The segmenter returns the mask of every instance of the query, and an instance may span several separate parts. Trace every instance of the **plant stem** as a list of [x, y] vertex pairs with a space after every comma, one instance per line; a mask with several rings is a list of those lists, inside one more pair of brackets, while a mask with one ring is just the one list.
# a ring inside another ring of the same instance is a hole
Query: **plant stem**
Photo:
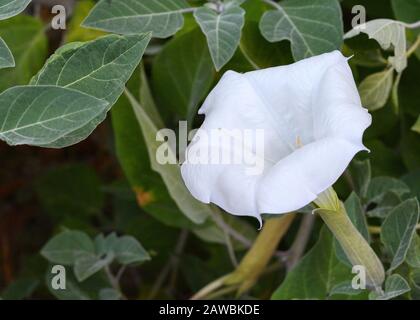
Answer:
[[312, 231], [315, 220], [315, 215], [311, 214], [305, 214], [303, 218], [297, 234], [293, 243], [289, 251], [289, 256], [287, 262], [287, 269], [290, 270], [295, 266], [303, 254], [309, 239], [309, 237]]
[[[268, 219], [265, 223], [263, 228], [256, 240], [236, 269], [231, 274], [225, 275], [211, 282], [194, 295], [191, 299], [195, 300], [207, 298], [216, 292], [229, 292], [234, 290], [231, 288], [238, 289], [238, 295], [239, 295], [250, 289], [264, 272], [267, 265], [273, 256], [280, 241], [286, 233], [295, 217], [295, 214], [286, 214], [279, 217]], [[227, 288], [221, 288], [225, 286]]]
[[241, 294], [251, 288], [258, 279], [274, 254], [280, 241], [286, 233], [295, 217], [295, 214], [287, 214], [278, 218], [274, 218], [267, 220], [261, 232], [258, 236], [255, 242], [251, 248], [247, 253], [236, 270], [232, 273], [226, 281], [226, 284], [231, 285], [240, 284], [238, 294]]

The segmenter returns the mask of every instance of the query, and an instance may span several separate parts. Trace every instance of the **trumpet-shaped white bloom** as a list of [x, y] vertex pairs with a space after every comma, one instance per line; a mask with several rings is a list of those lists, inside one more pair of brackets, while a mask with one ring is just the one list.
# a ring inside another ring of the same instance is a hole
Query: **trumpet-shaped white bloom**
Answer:
[[[260, 215], [264, 213], [275, 214], [287, 213], [301, 208], [313, 201], [339, 178], [355, 154], [362, 150], [366, 150], [362, 142], [363, 133], [371, 123], [371, 116], [361, 105], [360, 98], [347, 59], [338, 50], [299, 61], [290, 65], [271, 68], [242, 74], [231, 71], [226, 72], [218, 84], [209, 95], [198, 113], [205, 114], [205, 120], [199, 131], [247, 129], [264, 130], [264, 150], [263, 154], [252, 144], [247, 144], [237, 138], [232, 145], [199, 138], [200, 134], [192, 142], [186, 152], [187, 161], [181, 167], [182, 175], [186, 185], [194, 197], [205, 203], [215, 203], [231, 214], [253, 216], [261, 220]], [[234, 163], [204, 163], [197, 158], [205, 150], [211, 155], [222, 150], [231, 152], [243, 149], [254, 154], [256, 158], [263, 158], [264, 168], [259, 174], [248, 174], [249, 165]]]

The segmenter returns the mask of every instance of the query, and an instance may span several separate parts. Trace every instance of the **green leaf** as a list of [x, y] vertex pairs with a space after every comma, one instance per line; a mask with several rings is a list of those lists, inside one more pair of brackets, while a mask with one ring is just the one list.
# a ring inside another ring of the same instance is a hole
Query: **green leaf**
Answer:
[[[152, 170], [149, 158], [147, 146], [140, 127], [128, 98], [124, 94], [119, 100], [112, 110], [112, 122], [114, 130], [116, 152], [120, 163], [128, 180], [137, 196], [137, 204], [142, 207], [145, 211], [165, 225], [170, 226], [184, 228], [191, 228], [193, 224], [178, 208], [176, 204], [169, 194], [167, 189], [159, 173]], [[154, 121], [159, 124], [158, 127], [163, 127], [163, 123], [151, 98], [147, 82], [141, 84], [140, 79], [141, 73], [144, 80], [145, 77], [138, 69], [127, 84], [128, 89], [132, 92], [137, 93], [137, 99], [140, 94], [140, 87], [142, 99], [149, 107], [147, 112]]]
[[191, 121], [195, 116], [199, 104], [208, 92], [214, 80], [214, 70], [210, 55], [206, 46], [204, 37], [198, 29], [175, 38], [166, 44], [162, 51], [157, 57], [153, 65], [152, 76], [152, 86], [154, 94], [157, 98], [157, 102], [168, 118], [167, 120], [174, 120], [174, 112], [180, 119]]
[[324, 299], [329, 296], [335, 286], [343, 281], [350, 280], [353, 276], [350, 269], [336, 258], [333, 238], [330, 232], [324, 227], [321, 232], [318, 241], [315, 245], [290, 272], [288, 272], [285, 279], [277, 290], [273, 293], [272, 298], [276, 300], [299, 299]]
[[384, 107], [390, 95], [393, 82], [393, 69], [391, 68], [386, 70], [376, 73], [371, 74], [364, 79], [359, 86], [359, 93], [361, 97], [362, 105], [371, 111], [374, 111], [383, 107]]
[[410, 190], [406, 184], [402, 181], [394, 178], [388, 177], [374, 177], [369, 185], [367, 195], [367, 199], [372, 203], [380, 203], [388, 192], [392, 192], [400, 197], [405, 194], [410, 192]]
[[151, 259], [147, 252], [142, 246], [134, 237], [130, 236], [123, 236], [119, 238], [114, 247], [114, 251], [118, 262], [124, 265], [135, 263], [139, 263], [147, 261]]
[[406, 260], [407, 264], [408, 264], [413, 268], [420, 268], [420, 236], [417, 234], [415, 234], [413, 239], [408, 250]]
[[371, 165], [369, 159], [363, 161], [353, 160], [350, 165], [351, 176], [355, 191], [362, 199], [366, 197], [368, 189], [371, 179]]
[[23, 11], [28, 5], [31, 1], [32, 0], [0, 0], [0, 20], [3, 20], [16, 15]]
[[264, 37], [271, 42], [275, 42], [287, 39], [291, 41], [291, 45], [294, 59], [299, 60], [312, 56], [331, 51], [340, 48], [342, 42], [343, 30], [341, 9], [338, 2], [334, 0], [287, 0], [275, 4], [276, 10], [267, 11], [263, 16], [260, 22], [260, 29]]
[[121, 34], [135, 34], [153, 31], [153, 37], [166, 38], [176, 33], [182, 26], [184, 22], [182, 10], [189, 7], [185, 0], [114, 0], [110, 1], [106, 0], [101, 0], [94, 8], [83, 23], [83, 26]]
[[371, 208], [367, 213], [368, 217], [386, 218], [391, 210], [402, 202], [401, 197], [396, 193], [392, 191], [387, 191], [384, 195], [372, 210]]
[[[158, 131], [158, 129], [146, 111], [147, 109], [142, 107], [142, 106], [127, 90], [126, 94], [129, 99], [141, 128], [148, 149], [149, 157], [151, 163], [152, 169], [160, 174], [164, 181], [170, 194], [175, 201], [180, 210], [192, 221], [198, 224], [204, 223], [205, 219], [212, 214], [210, 207], [194, 199], [183, 183], [180, 171], [180, 167], [176, 164], [170, 164], [162, 165], [157, 162], [156, 157], [156, 153], [158, 148], [163, 146], [167, 149], [170, 157], [176, 159], [172, 149], [167, 142], [160, 144], [158, 140], [165, 141], [164, 137]], [[146, 81], [142, 81], [143, 85]]]
[[345, 34], [344, 38], [346, 39], [354, 37], [360, 34], [361, 32], [367, 34], [371, 38], [375, 39], [381, 46], [384, 50], [388, 50], [392, 45], [394, 49], [394, 55], [390, 61], [394, 67], [398, 72], [402, 72], [407, 66], [405, 25], [401, 22], [389, 19], [375, 19], [367, 22], [352, 29], [352, 30]]
[[105, 257], [101, 258], [96, 255], [92, 254], [87, 254], [82, 254], [78, 256], [74, 264], [74, 271], [77, 281], [81, 282], [85, 280], [104, 268], [110, 264], [114, 258], [114, 254], [107, 254]]
[[231, 6], [219, 13], [207, 7], [202, 7], [195, 10], [194, 16], [199, 25], [206, 36], [212, 59], [217, 71], [219, 71], [233, 56], [239, 44], [241, 36], [241, 31], [244, 25], [245, 19], [245, 10], [237, 6]]
[[94, 245], [92, 241], [86, 234], [79, 231], [66, 231], [57, 235], [50, 240], [48, 242], [41, 250], [41, 255], [46, 258], [49, 262], [67, 265], [73, 265], [76, 261], [81, 255], [90, 254], [94, 254]]
[[74, 89], [85, 93], [108, 102], [106, 108], [96, 117], [83, 126], [50, 143], [45, 143], [45, 147], [63, 147], [71, 145], [85, 139], [105, 118], [107, 113], [123, 92], [126, 83], [139, 63], [150, 40], [150, 34], [128, 36], [108, 35], [83, 44], [70, 44], [59, 50], [49, 59], [44, 67], [30, 83], [34, 85], [56, 85], [61, 87]]
[[350, 281], [344, 281], [334, 286], [331, 290], [330, 295], [351, 295], [351, 296], [360, 294], [362, 290], [358, 289], [354, 289]]
[[36, 184], [36, 189], [38, 197], [44, 209], [49, 215], [57, 220], [63, 219], [67, 217], [78, 217], [85, 220], [93, 215], [99, 214], [103, 207], [105, 199], [101, 189], [102, 185], [100, 180], [95, 171], [90, 167], [86, 165], [65, 165], [52, 170], [48, 172], [39, 179]]
[[51, 143], [61, 138], [67, 134], [84, 126], [95, 118], [105, 110], [107, 106], [107, 102], [96, 98], [75, 90], [54, 86], [20, 86], [11, 88], [0, 94], [0, 138], [11, 145], [18, 145], [25, 144], [39, 146]]
[[[242, 32], [242, 36], [240, 42], [240, 51], [239, 53], [243, 55], [246, 61], [250, 64], [250, 68], [245, 71], [248, 71], [277, 66], [290, 64], [294, 61], [290, 51], [290, 45], [286, 42], [269, 43], [262, 35], [258, 27], [258, 23], [254, 21], [246, 21], [245, 25]], [[238, 71], [238, 68], [231, 68], [233, 69]]]
[[0, 36], [0, 69], [5, 68], [13, 67], [15, 66], [15, 62], [12, 54], [10, 50], [2, 38]]
[[413, 238], [419, 218], [419, 205], [417, 199], [408, 199], [391, 211], [383, 223], [381, 230], [381, 240], [392, 256], [392, 262], [389, 270], [393, 270], [403, 263], [406, 258], [407, 253]]
[[391, 0], [392, 8], [394, 12], [397, 19], [408, 23], [413, 23], [418, 21], [419, 19], [420, 5], [420, 0], [403, 0], [405, 1], [397, 0]]
[[420, 115], [417, 119], [417, 120], [413, 126], [412, 125], [411, 130], [416, 131], [414, 132], [420, 133]]
[[410, 291], [411, 290], [408, 283], [407, 282], [404, 278], [397, 274], [394, 274], [387, 278], [387, 279], [385, 283], [385, 292], [382, 294], [378, 294], [374, 292], [372, 292], [369, 296], [370, 299], [375, 300], [389, 300], [396, 297], [406, 293]]
[[7, 44], [15, 59], [16, 67], [2, 70], [0, 70], [0, 92], [5, 90], [14, 85], [26, 85], [34, 74], [41, 68], [44, 63], [48, 53], [48, 43], [43, 24], [39, 19], [25, 15], [20, 15], [11, 19], [0, 21], [0, 36]]

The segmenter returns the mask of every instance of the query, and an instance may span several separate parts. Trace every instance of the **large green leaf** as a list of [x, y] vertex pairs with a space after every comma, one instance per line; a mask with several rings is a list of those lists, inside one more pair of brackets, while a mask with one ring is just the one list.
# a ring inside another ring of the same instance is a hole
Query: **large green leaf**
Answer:
[[391, 211], [383, 223], [381, 231], [381, 239], [392, 256], [392, 262], [389, 270], [393, 270], [403, 263], [405, 259], [414, 235], [419, 218], [419, 205], [417, 199], [408, 199]]
[[[147, 146], [131, 105], [127, 97], [123, 95], [112, 110], [112, 121], [115, 139], [115, 146], [118, 159], [130, 184], [137, 196], [137, 202], [144, 210], [162, 223], [169, 226], [185, 228], [186, 227], [192, 227], [193, 223], [182, 214], [170, 196], [164, 183], [160, 175], [151, 169]], [[142, 71], [137, 70], [130, 80], [127, 84], [127, 88], [139, 99], [148, 105], [148, 113], [158, 127], [163, 127], [163, 123], [150, 96], [147, 82], [140, 83], [141, 73], [144, 79], [146, 78]]]
[[174, 120], [174, 112], [181, 119], [191, 121], [195, 116], [198, 105], [210, 88], [214, 78], [214, 71], [210, 55], [206, 46], [204, 36], [197, 29], [172, 40], [168, 43], [157, 57], [153, 65], [152, 76], [152, 87], [154, 94], [157, 98], [157, 103], [167, 116], [168, 120]]
[[8, 18], [16, 15], [23, 11], [28, 5], [31, 1], [32, 0], [0, 0], [0, 20], [6, 19]]
[[315, 55], [331, 51], [340, 48], [342, 41], [343, 32], [341, 8], [336, 0], [287, 0], [279, 3], [273, 3], [277, 10], [271, 10], [266, 12], [263, 16], [260, 22], [260, 29], [264, 37], [271, 42], [281, 41], [286, 39], [291, 41], [291, 45], [294, 59], [299, 60]]
[[108, 102], [106, 109], [94, 119], [82, 127], [69, 133], [65, 136], [44, 146], [53, 147], [63, 147], [74, 144], [86, 138], [106, 116], [107, 112], [123, 92], [126, 83], [139, 63], [150, 40], [150, 34], [144, 35], [123, 36], [113, 35], [105, 36], [83, 44], [69, 44], [50, 57], [46, 64], [30, 83], [36, 85], [56, 85], [62, 87], [75, 89]]
[[2, 38], [0, 36], [0, 69], [4, 68], [13, 67], [15, 66], [15, 62], [12, 54], [10, 50]]
[[202, 7], [195, 10], [194, 16], [206, 36], [213, 62], [217, 70], [219, 70], [231, 59], [239, 44], [241, 36], [241, 31], [244, 25], [245, 19], [245, 10], [237, 6], [231, 6], [219, 13], [207, 7]]
[[321, 232], [320, 237], [317, 243], [287, 275], [285, 279], [278, 289], [272, 294], [272, 299], [278, 299], [282, 300], [291, 299], [324, 299], [328, 297], [334, 287], [344, 281], [350, 281], [352, 278], [351, 269], [342, 263], [336, 258], [334, 241], [330, 232], [324, 227]]
[[127, 95], [131, 103], [137, 119], [139, 123], [147, 146], [152, 169], [160, 174], [166, 185], [170, 194], [175, 201], [180, 210], [192, 221], [198, 224], [203, 223], [206, 219], [211, 214], [211, 210], [209, 206], [201, 203], [194, 199], [184, 184], [180, 172], [180, 167], [176, 164], [159, 164], [156, 159], [157, 150], [161, 145], [166, 147], [172, 158], [176, 159], [171, 146], [167, 142], [161, 143], [157, 140], [164, 141], [166, 140], [158, 130], [158, 128], [150, 117], [145, 108], [127, 91]]
[[390, 95], [393, 82], [393, 68], [388, 69], [377, 73], [374, 73], [366, 77], [360, 84], [358, 89], [361, 97], [362, 105], [368, 109], [368, 110], [373, 111], [384, 107]]
[[14, 85], [26, 85], [34, 74], [41, 68], [47, 56], [48, 50], [48, 45], [42, 22], [37, 18], [21, 15], [8, 20], [0, 21], [0, 35], [7, 44], [13, 54], [16, 64], [15, 68], [0, 70], [0, 92]]
[[105, 110], [107, 106], [107, 102], [88, 95], [84, 93], [71, 89], [54, 86], [19, 86], [8, 89], [0, 95], [0, 138], [11, 145], [18, 145], [25, 144], [38, 146], [50, 143], [59, 139], [67, 134], [84, 126], [95, 118]]
[[94, 8], [82, 24], [86, 27], [93, 28], [121, 34], [137, 34], [152, 31], [154, 37], [163, 38], [169, 37], [178, 31], [182, 26], [184, 22], [182, 12], [183, 9], [188, 8], [188, 4], [183, 0], [101, 0]]

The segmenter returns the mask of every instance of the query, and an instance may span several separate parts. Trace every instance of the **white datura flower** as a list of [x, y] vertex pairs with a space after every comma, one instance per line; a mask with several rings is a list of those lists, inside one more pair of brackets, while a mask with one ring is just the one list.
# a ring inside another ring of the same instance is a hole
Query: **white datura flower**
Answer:
[[[335, 183], [357, 152], [365, 149], [362, 140], [364, 130], [371, 125], [371, 115], [363, 108], [347, 59], [338, 50], [299, 61], [290, 65], [249, 72], [244, 74], [228, 71], [209, 95], [199, 111], [206, 118], [186, 151], [186, 159], [181, 168], [182, 175], [187, 187], [194, 197], [203, 203], [213, 203], [234, 215], [255, 216], [261, 223], [261, 214], [279, 214], [295, 211], [314, 201], [319, 195]], [[221, 153], [236, 154], [238, 150], [253, 155], [256, 162], [262, 161], [264, 167], [256, 174], [251, 171], [249, 162], [205, 161], [204, 153], [212, 160]], [[235, 136], [232, 141], [209, 139], [203, 133], [211, 137], [211, 132], [218, 132], [222, 135], [231, 135], [232, 130], [250, 130], [264, 133], [263, 146], [258, 147], [257, 135], [252, 136], [251, 142], [245, 143], [245, 137]]]

